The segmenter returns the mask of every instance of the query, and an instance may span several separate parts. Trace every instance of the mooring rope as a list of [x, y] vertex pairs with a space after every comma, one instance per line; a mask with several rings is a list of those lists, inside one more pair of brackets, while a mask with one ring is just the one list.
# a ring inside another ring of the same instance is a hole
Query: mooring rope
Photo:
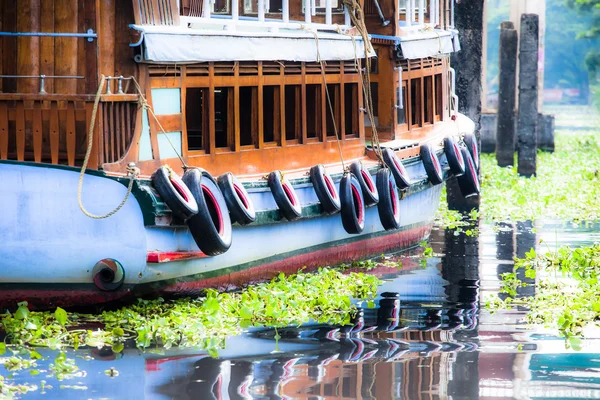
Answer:
[[95, 215], [86, 210], [82, 201], [82, 193], [83, 181], [93, 146], [93, 139], [96, 117], [100, 99], [105, 81], [105, 76], [101, 75], [100, 83], [94, 101], [88, 133], [88, 145], [82, 167], [80, 173], [77, 197], [80, 210], [88, 217], [94, 219], [105, 219], [117, 213], [125, 204], [132, 192], [134, 183], [139, 175], [140, 171], [135, 165], [128, 165], [127, 169], [130, 180], [125, 197], [116, 208], [104, 215]]

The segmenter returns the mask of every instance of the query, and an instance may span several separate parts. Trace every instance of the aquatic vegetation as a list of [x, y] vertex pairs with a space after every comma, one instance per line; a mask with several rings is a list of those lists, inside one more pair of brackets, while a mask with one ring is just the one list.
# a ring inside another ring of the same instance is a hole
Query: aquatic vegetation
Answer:
[[[528, 309], [526, 319], [528, 323], [558, 330], [560, 334], [568, 338], [572, 347], [577, 348], [581, 337], [585, 336], [586, 329], [600, 326], [600, 287], [598, 283], [600, 272], [600, 244], [576, 249], [563, 247], [555, 251], [549, 251], [544, 254], [538, 254], [532, 249], [524, 259], [516, 259], [513, 272], [502, 274], [501, 296], [493, 295], [485, 302], [488, 309], [509, 308], [516, 306], [522, 306]], [[518, 292], [518, 288], [536, 284], [534, 296], [521, 296]]]
[[[343, 273], [334, 269], [323, 268], [313, 274], [300, 272], [290, 276], [281, 274], [270, 282], [250, 286], [239, 292], [219, 293], [214, 290], [207, 290], [205, 297], [194, 299], [186, 298], [167, 301], [162, 299], [140, 300], [136, 304], [113, 311], [105, 311], [98, 315], [71, 313], [59, 308], [53, 312], [37, 312], [28, 310], [26, 302], [20, 303], [16, 313], [0, 315], [0, 326], [12, 344], [48, 347], [54, 349], [84, 346], [99, 347], [110, 346], [118, 353], [129, 339], [139, 347], [144, 348], [157, 345], [168, 349], [173, 346], [206, 348], [213, 355], [222, 347], [226, 337], [240, 332], [242, 328], [253, 326], [279, 326], [298, 325], [312, 321], [337, 325], [349, 324], [356, 310], [350, 299], [372, 299], [380, 282], [378, 278], [361, 273]], [[56, 357], [54, 367], [59, 373], [68, 374], [76, 371], [68, 359]]]

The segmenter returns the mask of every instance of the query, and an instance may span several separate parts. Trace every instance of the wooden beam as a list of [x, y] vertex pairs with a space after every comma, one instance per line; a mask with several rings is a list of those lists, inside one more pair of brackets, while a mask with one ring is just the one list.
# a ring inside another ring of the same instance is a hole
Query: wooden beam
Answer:
[[215, 128], [216, 130], [215, 117], [215, 99], [214, 68], [214, 64], [212, 61], [209, 65], [209, 120], [208, 118], [209, 124], [209, 145], [208, 152], [211, 154], [215, 154], [216, 147]]
[[52, 164], [58, 164], [59, 160], [59, 119], [58, 106], [57, 102], [54, 101], [50, 103], [50, 136], [51, 160]]
[[[263, 78], [263, 65], [262, 61], [258, 61], [258, 71], [259, 81], [257, 91], [258, 89], [257, 104], [258, 121], [257, 140], [258, 148], [260, 149], [264, 148], [264, 107]], [[254, 104], [253, 109], [254, 111]]]
[[25, 141], [25, 121], [24, 102], [16, 102], [16, 143], [17, 159], [20, 161], [24, 161]]
[[73, 102], [67, 102], [66, 127], [66, 143], [68, 163], [69, 166], [75, 166], [76, 137], [75, 120], [75, 111]]
[[7, 106], [6, 102], [0, 102], [0, 159], [6, 160], [8, 157], [8, 113]]
[[32, 124], [34, 155], [34, 161], [39, 163], [42, 161], [43, 139], [42, 113], [42, 102], [34, 102], [33, 117], [33, 126]]
[[[40, 64], [39, 73], [51, 76], [54, 75], [55, 41], [53, 37], [40, 37]], [[54, 6], [55, 0], [43, 0], [41, 3], [41, 25], [40, 27], [42, 32], [54, 32]], [[45, 82], [45, 89], [47, 93], [54, 93], [54, 79], [47, 79]]]
[[[55, 74], [59, 76], [72, 76], [77, 75], [77, 57], [80, 38], [58, 37], [55, 40], [55, 57], [54, 64]], [[55, 2], [55, 28], [56, 32], [76, 33], [78, 26], [78, 7], [77, 0], [62, 0]], [[54, 82], [55, 92], [69, 94], [77, 93], [77, 80], [73, 79], [58, 79]]]

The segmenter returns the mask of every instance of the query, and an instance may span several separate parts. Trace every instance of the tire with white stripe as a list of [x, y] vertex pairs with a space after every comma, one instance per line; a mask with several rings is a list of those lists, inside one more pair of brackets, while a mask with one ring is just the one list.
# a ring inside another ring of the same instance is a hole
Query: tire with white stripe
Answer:
[[188, 187], [180, 177], [167, 166], [162, 166], [152, 175], [151, 180], [153, 185], [162, 199], [171, 210], [174, 216], [184, 221], [186, 221], [198, 213], [198, 205]]
[[186, 222], [194, 240], [202, 252], [209, 256], [215, 256], [224, 253], [230, 248], [232, 241], [232, 225], [231, 221], [225, 200], [213, 177], [205, 170], [198, 168], [194, 168], [187, 171], [183, 176], [183, 180], [190, 189], [198, 205], [198, 213]]
[[440, 163], [439, 159], [433, 148], [429, 143], [421, 144], [420, 154], [425, 170], [427, 174], [428, 180], [432, 185], [440, 185], [443, 181], [443, 174]]
[[282, 216], [291, 221], [301, 218], [301, 206], [295, 190], [287, 178], [278, 170], [270, 173], [268, 179], [268, 184]]
[[465, 170], [465, 162], [463, 157], [459, 146], [453, 136], [449, 136], [444, 138], [444, 151], [450, 170], [454, 176], [460, 176], [464, 174]]
[[480, 184], [476, 168], [473, 160], [469, 152], [465, 147], [461, 147], [462, 156], [465, 160], [465, 173], [461, 176], [457, 177], [457, 181], [462, 194], [464, 197], [468, 197], [478, 195], [480, 192]]
[[463, 141], [469, 152], [472, 158], [475, 167], [478, 172], [480, 165], [480, 161], [478, 143], [476, 138], [473, 133], [466, 133], [463, 138]]
[[401, 161], [393, 150], [389, 148], [383, 149], [383, 158], [387, 166], [392, 173], [395, 179], [397, 187], [401, 190], [408, 188], [410, 185], [410, 178], [406, 169]]
[[319, 164], [311, 168], [310, 173], [311, 181], [322, 208], [325, 213], [332, 215], [340, 211], [341, 205], [339, 195], [332, 179], [325, 169], [323, 165]]
[[386, 230], [392, 230], [399, 229], [400, 225], [400, 203], [395, 178], [388, 168], [382, 168], [377, 173], [376, 179], [377, 183], [377, 187], [380, 197], [378, 205], [378, 210], [381, 223]]
[[350, 165], [350, 171], [355, 175], [361, 186], [364, 200], [367, 207], [377, 204], [379, 201], [379, 196], [377, 188], [369, 171], [364, 167], [360, 161], [356, 161]]
[[351, 173], [346, 173], [342, 178], [340, 184], [341, 216], [344, 229], [351, 234], [359, 234], [364, 230], [365, 222], [365, 205], [361, 187], [356, 177]]
[[236, 222], [242, 226], [247, 225], [255, 221], [256, 217], [255, 209], [248, 193], [241, 182], [230, 172], [228, 172], [218, 177], [217, 182], [220, 189], [225, 199], [230, 215], [232, 222]]

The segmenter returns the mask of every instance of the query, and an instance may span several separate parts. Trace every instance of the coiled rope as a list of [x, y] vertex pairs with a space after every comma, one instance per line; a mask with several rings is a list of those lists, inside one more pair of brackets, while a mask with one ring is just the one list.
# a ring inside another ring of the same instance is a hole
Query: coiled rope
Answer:
[[90, 124], [88, 132], [88, 145], [79, 178], [78, 187], [77, 198], [80, 210], [88, 217], [94, 219], [105, 219], [115, 214], [124, 206], [132, 191], [134, 182], [135, 182], [140, 172], [140, 170], [132, 163], [128, 165], [127, 170], [130, 181], [128, 186], [126, 195], [121, 202], [116, 208], [104, 215], [95, 215], [86, 210], [82, 201], [82, 193], [83, 181], [93, 146], [93, 139], [96, 117], [99, 103], [106, 77], [101, 75], [100, 83], [96, 94], [92, 111]]

